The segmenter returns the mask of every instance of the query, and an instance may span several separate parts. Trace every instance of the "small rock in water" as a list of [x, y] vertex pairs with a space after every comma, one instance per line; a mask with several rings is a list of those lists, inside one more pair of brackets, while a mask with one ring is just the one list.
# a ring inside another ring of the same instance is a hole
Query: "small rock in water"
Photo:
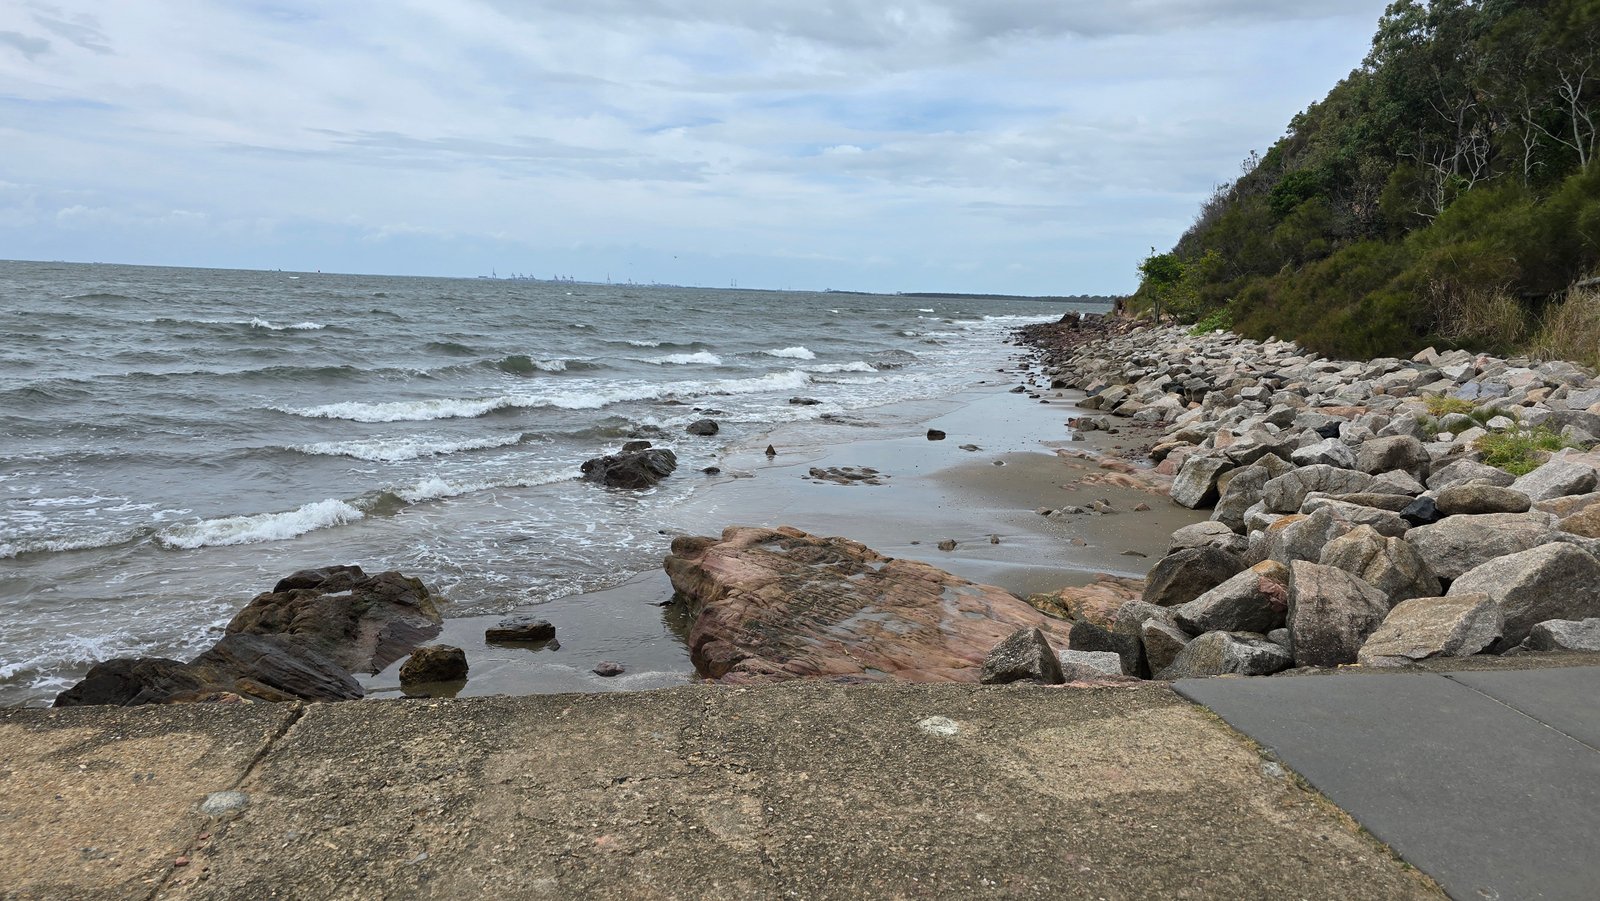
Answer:
[[653, 447], [652, 442], [647, 440], [637, 440], [626, 442], [622, 447], [622, 453], [631, 453], [649, 449]]
[[793, 396], [788, 400], [788, 404], [800, 406], [813, 406], [818, 405], [822, 402], [814, 398]]
[[593, 668], [592, 672], [598, 676], [607, 677], [613, 677], [621, 674], [625, 672], [625, 668], [620, 664], [610, 661], [602, 661]]
[[719, 425], [714, 420], [708, 419], [700, 419], [685, 427], [688, 434], [699, 436], [713, 436], [719, 433]]
[[974, 444], [964, 444], [959, 446], [959, 449], [966, 451], [973, 452], [981, 450], [981, 448]]
[[400, 668], [399, 674], [402, 685], [456, 681], [465, 679], [468, 674], [468, 665], [464, 651], [460, 648], [447, 645], [432, 645], [417, 648]]
[[952, 539], [946, 539], [939, 542], [937, 546], [940, 551], [951, 551], [955, 550], [957, 546], [957, 542]]
[[1025, 386], [1020, 385], [1011, 389], [1010, 393], [1016, 394], [1020, 394], [1025, 393], [1026, 389]]
[[773, 446], [770, 443], [765, 450], [765, 455], [769, 457], [773, 457], [777, 455], [777, 452]]
[[718, 466], [709, 466], [702, 470], [703, 473], [709, 475], [716, 475], [721, 473], [722, 471]]
[[929, 429], [927, 432], [927, 439], [933, 441], [944, 440], [946, 436], [946, 432], [936, 429]]
[[1001, 543], [999, 535], [990, 535], [990, 543], [993, 545], [997, 545]]
[[1150, 505], [1146, 503], [1140, 503], [1133, 508], [1134, 512], [1148, 512], [1152, 509]]
[[517, 616], [502, 620], [498, 625], [485, 630], [485, 642], [532, 642], [547, 641], [555, 637], [555, 627], [547, 620], [530, 616]]
[[1004, 466], [1006, 465], [1005, 461], [1001, 460], [997, 460], [993, 461], [993, 466]]

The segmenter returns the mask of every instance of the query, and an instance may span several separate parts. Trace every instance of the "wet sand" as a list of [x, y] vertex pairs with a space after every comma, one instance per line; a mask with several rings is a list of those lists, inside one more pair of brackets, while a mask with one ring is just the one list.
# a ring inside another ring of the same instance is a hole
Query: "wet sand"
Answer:
[[[1141, 578], [1166, 549], [1171, 531], [1206, 517], [1177, 506], [1156, 491], [1108, 484], [1109, 470], [1071, 455], [1086, 450], [1109, 450], [1122, 439], [1095, 432], [1089, 442], [1073, 442], [1065, 421], [1079, 413], [1068, 392], [1046, 391], [1047, 403], [1009, 392], [1011, 381], [981, 387], [949, 399], [898, 405], [884, 422], [808, 423], [786, 427], [726, 455], [714, 483], [662, 521], [662, 556], [676, 534], [716, 535], [730, 525], [793, 526], [815, 534], [853, 538], [887, 555], [924, 561], [974, 581], [996, 585], [1021, 596], [1089, 582], [1099, 573]], [[436, 694], [474, 695], [656, 689], [693, 680], [693, 669], [683, 643], [686, 625], [670, 606], [671, 586], [658, 568], [610, 590], [569, 597], [517, 611], [549, 619], [556, 626], [558, 646], [486, 646], [482, 633], [502, 616], [449, 618], [438, 641], [466, 649], [472, 674], [463, 686], [440, 686]], [[881, 485], [821, 483], [807, 475], [812, 468], [868, 467], [883, 474]], [[1044, 517], [1036, 509], [1086, 505], [1105, 499], [1115, 513]], [[398, 692], [398, 665], [366, 681], [371, 697], [394, 697]], [[589, 671], [601, 660], [620, 662], [628, 672], [606, 679]], [[701, 473], [681, 470], [671, 478], [708, 478]], [[944, 440], [928, 440], [928, 428], [946, 432]], [[958, 542], [953, 552], [937, 549], [944, 539]], [[779, 454], [769, 459], [763, 452], [769, 440]]]

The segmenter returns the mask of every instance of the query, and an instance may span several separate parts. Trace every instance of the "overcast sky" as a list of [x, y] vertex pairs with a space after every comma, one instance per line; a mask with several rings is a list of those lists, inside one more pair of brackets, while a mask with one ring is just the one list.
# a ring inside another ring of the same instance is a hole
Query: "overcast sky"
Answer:
[[321, 0], [140, 0], [133, 2], [10, 0], [0, 6], [0, 258], [450, 275], [521, 273], [727, 286], [1075, 294], [1131, 291], [1139, 258], [1174, 243], [1214, 184], [1236, 175], [1240, 158], [1275, 141], [1288, 120], [1360, 63], [1385, 0]]

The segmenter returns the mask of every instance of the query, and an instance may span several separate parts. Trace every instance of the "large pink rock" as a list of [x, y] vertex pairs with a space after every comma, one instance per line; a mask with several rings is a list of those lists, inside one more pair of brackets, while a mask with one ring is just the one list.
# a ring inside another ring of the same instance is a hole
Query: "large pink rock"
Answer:
[[675, 540], [664, 565], [679, 599], [686, 604], [693, 622], [688, 648], [701, 676], [733, 683], [778, 681], [798, 678], [978, 682], [986, 655], [1003, 639], [1020, 629], [1039, 628], [1058, 651], [1066, 648], [1069, 623], [1052, 619], [1000, 588], [971, 582], [924, 563], [888, 558], [859, 543], [843, 538], [822, 538], [791, 528], [730, 527], [719, 538], [685, 537]]

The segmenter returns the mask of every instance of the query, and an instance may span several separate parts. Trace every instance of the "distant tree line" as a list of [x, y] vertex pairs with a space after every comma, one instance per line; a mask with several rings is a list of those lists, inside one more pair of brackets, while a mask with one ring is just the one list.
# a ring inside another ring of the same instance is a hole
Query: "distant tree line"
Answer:
[[1600, 292], [1589, 293], [1600, 258], [1600, 0], [1396, 0], [1382, 16], [1367, 59], [1322, 100], [1292, 119], [1285, 135], [1263, 155], [1250, 154], [1238, 178], [1219, 186], [1174, 248], [1145, 259], [1132, 308], [1143, 311], [1158, 304], [1182, 321], [1229, 327], [1249, 335], [1292, 337], [1325, 354], [1372, 356], [1407, 352], [1426, 342], [1504, 351], [1532, 348], [1573, 355], [1551, 342], [1573, 339], [1564, 332], [1592, 321], [1591, 346], [1600, 335], [1600, 314], [1585, 319], [1566, 302], [1600, 305]]

